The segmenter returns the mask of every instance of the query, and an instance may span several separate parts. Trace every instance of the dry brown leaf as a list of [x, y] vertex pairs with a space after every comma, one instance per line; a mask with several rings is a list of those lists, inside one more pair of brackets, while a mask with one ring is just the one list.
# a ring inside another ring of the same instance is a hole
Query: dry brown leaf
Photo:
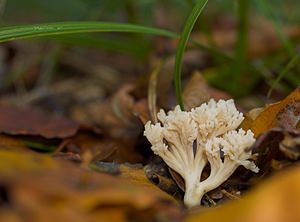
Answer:
[[187, 110], [191, 110], [192, 108], [200, 106], [202, 103], [206, 102], [210, 99], [213, 98], [217, 100], [222, 99], [228, 99], [231, 97], [226, 93], [221, 91], [213, 88], [208, 85], [205, 79], [199, 71], [195, 71], [185, 86], [183, 92], [183, 97], [186, 111]]
[[82, 161], [86, 163], [88, 165], [91, 161], [102, 160], [106, 159], [111, 156], [117, 151], [115, 143], [110, 139], [103, 138], [103, 136], [87, 131], [80, 131], [77, 135], [71, 138], [66, 140], [61, 144], [60, 148], [56, 151], [56, 155], [61, 154], [61, 151], [69, 153], [78, 154], [81, 156]]
[[209, 88], [204, 78], [201, 73], [197, 71], [197, 72], [194, 73], [185, 86], [183, 92], [184, 105], [186, 110], [191, 110], [191, 109], [200, 105], [203, 103], [208, 101], [211, 97], [209, 92]]
[[279, 128], [274, 128], [264, 133], [257, 139], [255, 143], [250, 149], [254, 150], [258, 154], [256, 157], [256, 163], [260, 170], [259, 175], [267, 175], [271, 172], [275, 170], [279, 170], [294, 163], [293, 161], [297, 160], [300, 154], [300, 150], [298, 144], [297, 146], [297, 141], [300, 136], [300, 132], [295, 130], [293, 131], [284, 130]]
[[77, 123], [68, 120], [61, 117], [56, 116], [52, 116], [46, 115], [28, 108], [20, 108], [0, 106], [0, 133], [4, 133], [12, 135], [20, 135], [41, 136], [48, 139], [59, 138], [65, 138], [73, 136], [78, 132], [79, 126]]
[[148, 179], [162, 190], [163, 190], [174, 197], [176, 199], [181, 201], [183, 198], [183, 193], [178, 186], [175, 181], [170, 174], [171, 171], [169, 171], [170, 169], [166, 164], [160, 157], [157, 156], [153, 156], [155, 157], [151, 158], [147, 165], [144, 168], [145, 173]]
[[[109, 98], [105, 102], [101, 101], [91, 104], [91, 107], [81, 107], [81, 112], [85, 114], [84, 118], [82, 115], [79, 118], [75, 113], [72, 117], [80, 122], [96, 124], [101, 126], [111, 137], [119, 139], [122, 138], [131, 138], [136, 137], [140, 133], [142, 129], [142, 125], [139, 120], [135, 115], [135, 106], [137, 103], [134, 97], [130, 94], [136, 87], [132, 84], [125, 84]], [[84, 113], [82, 110], [87, 110]]]
[[138, 117], [143, 126], [145, 123], [150, 119], [150, 115], [149, 110], [147, 104], [147, 100], [145, 99], [141, 99], [134, 104], [133, 108], [133, 112], [134, 116]]
[[136, 100], [131, 94], [135, 87], [133, 84], [125, 84], [109, 98], [105, 102], [101, 101], [93, 103], [88, 107], [80, 107], [80, 117], [74, 114], [73, 118], [77, 119], [80, 122], [91, 123], [91, 124], [100, 126], [103, 131], [103, 137], [106, 142], [111, 144], [109, 146], [116, 150], [115, 157], [111, 161], [122, 162], [127, 162], [134, 163], [141, 162], [143, 159], [142, 155], [135, 149], [138, 136], [142, 133], [143, 125], [141, 121], [147, 118], [147, 104], [146, 100]]
[[285, 221], [293, 222], [300, 221], [300, 168], [298, 165], [297, 167], [288, 171], [282, 172], [269, 180], [262, 184], [250, 193], [246, 195], [240, 200], [218, 207], [214, 209], [202, 210], [196, 209], [188, 215], [185, 221], [188, 222], [211, 222], [215, 221], [230, 222], [287, 222]]
[[300, 125], [300, 88], [298, 88], [283, 100], [277, 103], [268, 105], [263, 109], [260, 113], [256, 114], [256, 118], [252, 119], [248, 116], [244, 121], [241, 126], [242, 128], [247, 129], [251, 129], [253, 133], [254, 133], [256, 137], [261, 134], [272, 128], [280, 127], [288, 130], [293, 129], [299, 129]]
[[299, 134], [295, 136], [293, 135], [287, 134], [281, 143], [280, 142], [279, 148], [289, 159], [294, 160], [298, 160], [300, 156], [300, 136]]

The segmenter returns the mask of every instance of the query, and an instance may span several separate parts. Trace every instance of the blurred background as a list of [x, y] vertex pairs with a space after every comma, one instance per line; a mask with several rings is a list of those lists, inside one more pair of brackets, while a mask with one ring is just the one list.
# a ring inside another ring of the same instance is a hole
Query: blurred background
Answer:
[[[147, 94], [148, 78], [159, 62], [163, 64], [159, 71], [158, 106], [170, 107], [176, 104], [172, 82], [173, 64], [178, 40], [139, 34], [101, 33], [92, 34], [76, 34], [9, 42], [0, 45], [0, 82], [1, 102], [19, 105], [35, 105], [48, 111], [73, 116], [76, 120], [85, 121], [84, 111], [79, 111], [73, 106], [86, 107], [95, 101], [100, 102], [111, 96], [126, 83], [133, 84], [135, 89], [133, 93], [136, 98], [145, 98]], [[300, 34], [300, 5], [298, 0], [275, 1], [260, 0], [247, 1], [229, 0], [218, 0], [209, 2], [195, 27], [192, 38], [204, 47], [189, 46], [184, 58], [183, 80], [185, 84], [190, 80], [196, 70], [200, 72], [202, 81], [208, 82], [214, 93], [221, 93], [221, 97], [235, 97], [248, 109], [282, 97], [300, 85], [300, 62], [294, 63], [286, 70], [287, 65], [298, 55]], [[157, 27], [180, 33], [187, 17], [196, 1], [190, 0], [167, 0], [161, 1], [149, 0], [28, 0], [0, 0], [1, 26], [7, 26], [38, 23], [72, 21], [106, 21], [136, 24]], [[271, 97], [267, 99], [267, 94], [279, 75], [284, 76], [275, 86]]]

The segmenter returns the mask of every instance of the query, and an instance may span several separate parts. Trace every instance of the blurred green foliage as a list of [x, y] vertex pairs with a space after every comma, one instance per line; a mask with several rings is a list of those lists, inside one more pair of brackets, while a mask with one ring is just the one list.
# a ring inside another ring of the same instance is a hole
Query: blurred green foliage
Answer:
[[[169, 13], [177, 12], [179, 16], [183, 13], [183, 15], [188, 13], [189, 7], [184, 1], [176, 0], [166, 0], [164, 1], [154, 0], [95, 0], [25, 0], [27, 1], [20, 0], [10, 0], [6, 2], [5, 11], [3, 14], [2, 19], [9, 22], [19, 22], [23, 23], [28, 22], [40, 23], [45, 22], [55, 22], [81, 20], [79, 21], [92, 20], [110, 21], [119, 22], [133, 22], [145, 24], [153, 24], [153, 18], [154, 10], [157, 6], [164, 7], [169, 10]], [[182, 12], [178, 13], [180, 10], [184, 10]]]
[[[292, 58], [296, 51], [298, 40], [292, 41], [282, 31], [286, 25], [300, 25], [300, 7], [299, 0], [216, 0], [210, 2], [195, 27], [196, 31], [200, 31], [207, 36], [211, 35], [213, 25], [220, 16], [229, 16], [236, 20], [238, 27], [238, 37], [232, 60], [222, 59], [212, 54], [215, 73], [207, 77], [211, 84], [225, 90], [238, 97], [249, 94], [262, 80], [271, 86], [275, 80]], [[1, 26], [50, 22], [79, 21], [104, 21], [128, 23], [164, 28], [180, 33], [185, 20], [196, 2], [195, 0], [79, 0], [0, 0]], [[138, 58], [146, 58], [151, 52], [150, 41], [145, 41], [149, 37], [131, 34], [113, 35], [87, 35], [75, 35], [62, 37], [59, 41], [62, 45], [76, 44], [85, 47], [99, 47], [119, 53], [128, 53]], [[247, 40], [250, 21], [257, 16], [263, 17], [275, 27], [277, 34], [283, 43], [284, 47], [276, 53], [252, 60], [247, 57]], [[283, 80], [273, 87], [277, 89], [288, 90], [300, 83], [300, 66], [298, 62], [286, 72]], [[122, 47], [122, 40], [126, 46]]]

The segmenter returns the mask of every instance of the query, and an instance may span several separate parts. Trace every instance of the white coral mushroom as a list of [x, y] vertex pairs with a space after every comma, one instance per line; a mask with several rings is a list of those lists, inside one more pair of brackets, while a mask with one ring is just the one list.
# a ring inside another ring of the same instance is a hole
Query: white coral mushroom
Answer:
[[[233, 100], [223, 100], [217, 101], [211, 100], [197, 108], [193, 109], [189, 112], [181, 111], [178, 106], [167, 114], [162, 110], [158, 113], [158, 118], [161, 123], [156, 123], [154, 126], [150, 121], [146, 123], [144, 134], [152, 145], [152, 150], [166, 162], [168, 166], [180, 174], [185, 181], [185, 190], [184, 203], [189, 207], [199, 205], [203, 195], [219, 186], [230, 177], [233, 172], [241, 165], [254, 172], [258, 172], [258, 167], [252, 162], [247, 159], [252, 157], [251, 152], [247, 152], [246, 148], [251, 146], [255, 141], [253, 134], [249, 129], [246, 133], [243, 129], [236, 130], [244, 118], [242, 113], [238, 112], [234, 104]], [[209, 177], [203, 181], [200, 181], [203, 168], [209, 163], [211, 169]]]

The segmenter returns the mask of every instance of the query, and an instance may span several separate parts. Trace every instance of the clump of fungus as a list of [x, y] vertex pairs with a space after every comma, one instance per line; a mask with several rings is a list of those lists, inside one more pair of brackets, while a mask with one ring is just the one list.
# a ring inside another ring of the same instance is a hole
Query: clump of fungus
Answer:
[[[254, 135], [250, 130], [246, 131], [242, 129], [236, 130], [244, 118], [242, 113], [237, 110], [233, 100], [221, 101], [210, 100], [208, 103], [203, 104], [199, 107], [193, 109], [189, 112], [180, 110], [179, 106], [166, 114], [162, 109], [157, 115], [160, 122], [152, 125], [150, 121], [146, 123], [144, 134], [152, 145], [151, 149], [165, 161], [168, 166], [181, 175], [185, 182], [185, 191], [184, 202], [186, 206], [191, 207], [199, 205], [204, 194], [216, 188], [229, 178], [234, 171], [241, 165], [254, 172], [259, 172], [258, 167], [248, 159], [252, 157], [251, 151], [246, 151], [255, 141]], [[201, 181], [201, 175], [204, 168], [208, 163], [210, 166], [210, 175], [205, 180]]]

